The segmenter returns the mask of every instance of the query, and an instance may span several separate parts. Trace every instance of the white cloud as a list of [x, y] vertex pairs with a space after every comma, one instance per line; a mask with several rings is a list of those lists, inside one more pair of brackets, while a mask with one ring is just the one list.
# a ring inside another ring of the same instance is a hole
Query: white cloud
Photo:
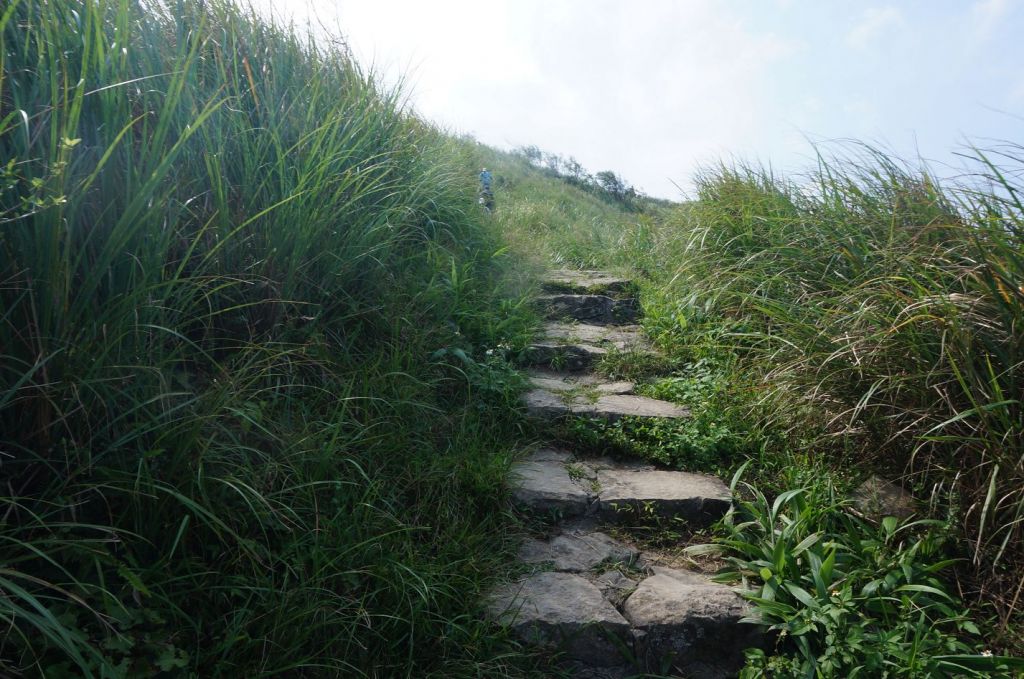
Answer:
[[[688, 187], [696, 165], [731, 157], [770, 161], [777, 167], [804, 167], [809, 149], [805, 138], [885, 137], [898, 141], [910, 131], [933, 143], [951, 142], [957, 133], [984, 134], [997, 128], [962, 110], [961, 102], [999, 95], [999, 104], [1014, 109], [1024, 95], [1012, 67], [1023, 52], [1009, 27], [1021, 0], [981, 0], [952, 7], [880, 0], [871, 8], [852, 11], [827, 4], [790, 7], [791, 0], [757, 3], [724, 3], [717, 0], [648, 0], [628, 4], [619, 0], [444, 0], [249, 0], [302, 20], [313, 13], [332, 31], [345, 35], [361, 65], [373, 64], [390, 84], [404, 74], [405, 94], [425, 118], [498, 147], [532, 144], [563, 156], [574, 156], [591, 171], [611, 169], [647, 193], [668, 197], [679, 196], [671, 180]], [[995, 95], [966, 93], [964, 82], [950, 77], [958, 68], [976, 77], [992, 71], [1002, 64]], [[971, 38], [977, 30], [992, 33], [985, 44]], [[848, 34], [835, 30], [844, 15]], [[864, 52], [851, 59], [850, 47]]]
[[898, 8], [891, 6], [867, 8], [862, 14], [859, 22], [848, 33], [846, 37], [847, 44], [857, 49], [867, 49], [889, 29], [898, 25], [903, 22], [903, 14]]
[[974, 38], [981, 40], [988, 38], [994, 31], [998, 25], [1007, 15], [1011, 7], [1011, 0], [979, 0], [972, 5], [970, 12], [973, 25]]
[[592, 171], [612, 169], [645, 191], [667, 196], [677, 195], [670, 178], [685, 181], [695, 158], [721, 154], [727, 139], [733, 148], [752, 145], [759, 136], [759, 101], [771, 84], [771, 68], [794, 51], [793, 43], [759, 30], [717, 2], [660, 0], [633, 5], [607, 0], [493, 0], [485, 5], [464, 0], [441, 3], [378, 0], [373, 3], [346, 1], [336, 3], [340, 29], [348, 34], [357, 57], [408, 72], [414, 105], [424, 116], [494, 145], [535, 144], [546, 150], [575, 157]]

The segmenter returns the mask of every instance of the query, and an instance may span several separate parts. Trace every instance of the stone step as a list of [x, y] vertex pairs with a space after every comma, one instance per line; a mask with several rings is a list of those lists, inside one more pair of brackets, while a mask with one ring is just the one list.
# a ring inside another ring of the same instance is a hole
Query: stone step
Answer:
[[736, 676], [744, 663], [743, 649], [764, 646], [765, 636], [761, 628], [740, 621], [752, 613], [752, 607], [730, 587], [713, 582], [696, 573], [676, 569], [655, 567], [653, 575], [642, 581], [622, 606], [622, 612], [630, 624], [634, 643], [634, 653], [642, 670], [662, 673], [667, 666], [680, 676], [696, 679], [722, 679]]
[[513, 500], [519, 505], [541, 515], [553, 514], [570, 517], [587, 515], [596, 496], [596, 471], [581, 463], [575, 462], [571, 454], [545, 447], [535, 452], [528, 458], [515, 464], [511, 472]]
[[637, 302], [632, 298], [618, 299], [603, 295], [552, 294], [538, 297], [538, 302], [545, 311], [548, 318], [552, 320], [574, 320], [583, 323], [601, 325], [632, 324], [639, 318], [639, 310]]
[[572, 573], [542, 572], [500, 588], [492, 594], [487, 606], [488, 614], [500, 624], [509, 628], [512, 634], [527, 644], [563, 651], [569, 659], [588, 667], [611, 667], [623, 665], [623, 658], [619, 648], [630, 646], [631, 641], [629, 624], [610, 602], [605, 599], [599, 588], [581, 576]]
[[565, 343], [577, 343], [616, 349], [622, 351], [650, 351], [651, 348], [639, 325], [598, 325], [583, 323], [568, 323], [552, 321], [544, 324], [542, 331], [542, 337], [549, 341], [559, 341]]
[[526, 365], [537, 366], [547, 366], [559, 370], [574, 372], [580, 372], [586, 370], [602, 357], [608, 353], [608, 349], [598, 346], [586, 344], [572, 344], [555, 341], [540, 341], [530, 344], [524, 353], [524, 360]]
[[709, 475], [679, 471], [611, 468], [598, 470], [596, 486], [599, 490], [596, 502], [590, 512], [602, 520], [612, 522], [631, 522], [658, 517], [684, 520], [694, 526], [708, 526], [723, 516], [731, 505], [731, 492], [722, 480]]
[[685, 418], [690, 416], [690, 410], [671, 403], [641, 396], [626, 394], [577, 393], [568, 391], [552, 391], [542, 388], [535, 388], [525, 393], [521, 399], [530, 416], [541, 419], [553, 420], [572, 416], [614, 421], [626, 416], [645, 418]]
[[631, 565], [637, 560], [639, 553], [626, 545], [599, 531], [584, 529], [563, 532], [546, 540], [530, 539], [523, 543], [519, 552], [519, 560], [524, 563], [549, 565], [553, 571], [575, 573], [586, 572], [603, 565], [608, 566], [619, 564]]
[[[766, 638], [760, 627], [742, 622], [753, 610], [731, 587], [709, 581], [704, 575], [677, 569], [656, 567], [647, 576], [639, 575], [639, 585], [615, 569], [603, 573], [539, 572], [496, 589], [487, 602], [488, 615], [526, 644], [564, 652], [572, 677], [635, 676], [637, 672], [663, 673], [669, 668], [674, 675], [704, 679], [719, 679], [736, 675], [743, 664], [743, 649], [764, 646]], [[610, 598], [623, 590], [613, 584], [619, 578], [631, 586], [622, 603], [614, 605]]]
[[706, 526], [722, 517], [731, 505], [731, 495], [725, 483], [713, 476], [678, 471], [660, 470], [649, 465], [624, 463], [604, 458], [576, 458], [570, 453], [553, 449], [540, 449], [512, 468], [513, 498], [521, 506], [540, 515], [555, 513], [564, 517], [590, 516], [603, 521], [616, 522], [631, 521], [648, 517], [677, 517], [698, 526]]
[[635, 287], [632, 280], [601, 271], [560, 269], [550, 272], [542, 283], [543, 288], [547, 291], [557, 293], [590, 294], [600, 294], [612, 296], [617, 296], [631, 293]]
[[611, 350], [654, 353], [638, 325], [606, 326], [576, 323], [549, 322], [542, 328], [541, 339], [527, 347], [524, 357], [526, 365], [549, 366], [558, 370], [577, 372], [587, 369]]
[[569, 374], [545, 370], [534, 369], [527, 372], [530, 383], [536, 388], [556, 393], [574, 392], [578, 394], [592, 393], [600, 395], [631, 394], [635, 388], [635, 383], [627, 381], [609, 381], [591, 374]]

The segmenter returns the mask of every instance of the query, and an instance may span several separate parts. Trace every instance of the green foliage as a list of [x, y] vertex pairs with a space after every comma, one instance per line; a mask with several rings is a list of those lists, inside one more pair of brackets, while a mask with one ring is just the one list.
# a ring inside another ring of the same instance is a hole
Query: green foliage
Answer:
[[[937, 575], [952, 564], [943, 557], [943, 547], [950, 534], [948, 526], [931, 519], [900, 523], [895, 517], [885, 517], [877, 527], [847, 512], [827, 477], [812, 487], [787, 491], [772, 500], [752, 486], [745, 486], [744, 497], [721, 523], [723, 534], [712, 549], [723, 549], [728, 566], [718, 580], [742, 582], [745, 597], [755, 606], [748, 623], [763, 625], [776, 634], [776, 647], [771, 653], [751, 648], [743, 677], [878, 677], [1011, 676], [1011, 670], [1024, 668], [1024, 661], [977, 652], [981, 634], [966, 610]], [[710, 551], [707, 545], [690, 551]]]
[[734, 404], [753, 427], [750, 436], [769, 445], [760, 460], [781, 471], [795, 460], [816, 460], [828, 466], [884, 464], [888, 475], [905, 473], [907, 484], [934, 495], [939, 514], [960, 517], [965, 553], [975, 565], [963, 588], [1000, 606], [1001, 624], [1010, 629], [1020, 565], [1024, 509], [1024, 413], [1019, 395], [1024, 374], [1024, 261], [1021, 257], [1024, 215], [1019, 199], [1020, 146], [1009, 144], [987, 151], [970, 149], [977, 173], [944, 187], [925, 170], [910, 169], [872, 148], [848, 147], [845, 157], [821, 157], [817, 170], [796, 182], [761, 168], [741, 165], [716, 167], [698, 177], [698, 200], [682, 206], [656, 226], [646, 257], [652, 280], [644, 286], [645, 326], [666, 354], [678, 360], [716, 359], [731, 366]]
[[[572, 268], [631, 268], [634, 264], [633, 247], [637, 233], [645, 230], [646, 213], [657, 208], [659, 203], [646, 200], [629, 207], [605, 196], [599, 188], [594, 192], [578, 182], [560, 180], [558, 174], [543, 166], [548, 156], [538, 150], [535, 158], [521, 152], [505, 153], [463, 140], [474, 159], [475, 168], [487, 166], [494, 173], [494, 189], [499, 206], [493, 216], [508, 245], [517, 256], [522, 272], [536, 280], [539, 272], [554, 265]], [[551, 161], [559, 168], [563, 168], [563, 160]]]
[[[637, 389], [641, 395], [673, 402], [689, 408], [690, 417], [676, 419], [623, 417], [613, 422], [580, 419], [571, 421], [565, 435], [584, 447], [640, 456], [672, 468], [718, 472], [730, 472], [743, 456], [751, 452], [751, 441], [744, 433], [745, 426], [738, 414], [730, 409], [725, 373], [706, 360], [683, 366], [674, 376], [658, 379]], [[637, 377], [628, 368], [614, 377]]]
[[475, 608], [477, 597], [502, 570], [513, 545], [501, 489], [519, 427], [508, 405], [519, 384], [499, 354], [522, 343], [531, 321], [518, 287], [504, 276], [513, 262], [475, 206], [463, 148], [402, 110], [400, 93], [382, 91], [352, 64], [340, 42], [309, 38], [222, 2], [19, 1], [0, 11], [0, 387], [0, 539], [4, 544], [0, 576], [0, 674], [7, 676], [304, 675], [503, 676], [529, 664], [490, 632]]

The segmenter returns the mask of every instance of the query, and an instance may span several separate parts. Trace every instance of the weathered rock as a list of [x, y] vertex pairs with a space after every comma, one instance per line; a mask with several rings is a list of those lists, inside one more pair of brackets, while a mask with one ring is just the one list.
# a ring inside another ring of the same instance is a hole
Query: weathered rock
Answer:
[[628, 646], [629, 640], [629, 624], [609, 602], [605, 600], [597, 587], [578, 575], [548, 572], [536, 574], [522, 581], [505, 586], [492, 595], [488, 608], [490, 615], [500, 623], [509, 627], [515, 635], [526, 643], [563, 649], [569, 658], [593, 667], [612, 667], [623, 664], [623, 659], [613, 638]]
[[554, 393], [543, 389], [535, 389], [526, 393], [522, 400], [530, 415], [538, 418], [553, 419], [570, 416], [584, 417], [614, 421], [626, 416], [649, 418], [681, 418], [690, 416], [688, 409], [666, 402], [641, 396], [618, 394], [601, 395], [594, 399], [581, 396]]
[[610, 520], [643, 518], [646, 514], [661, 517], [681, 518], [695, 525], [708, 525], [723, 516], [731, 504], [731, 495], [728, 488], [720, 479], [708, 475], [674, 471], [648, 470], [627, 470], [610, 468], [598, 471], [598, 485], [600, 489], [596, 512], [599, 517]]
[[543, 365], [567, 371], [576, 372], [585, 370], [596, 361], [608, 353], [608, 349], [597, 346], [585, 344], [570, 344], [543, 341], [530, 344], [524, 353], [525, 364], [538, 366]]
[[531, 384], [538, 388], [554, 392], [579, 391], [592, 391], [601, 395], [622, 394], [629, 394], [634, 390], [635, 386], [634, 382], [622, 381], [607, 382], [591, 374], [575, 375], [538, 370], [531, 370], [528, 374]]
[[622, 417], [665, 418], [672, 419], [689, 417], [691, 412], [687, 409], [668, 402], [641, 396], [620, 394], [603, 395], [589, 407], [578, 413], [614, 422]]
[[615, 299], [602, 295], [581, 295], [557, 294], [542, 296], [538, 300], [547, 311], [548, 317], [555, 320], [570, 319], [586, 323], [604, 325], [634, 323], [638, 317], [638, 309], [634, 299]]
[[763, 643], [763, 634], [758, 626], [739, 622], [750, 613], [750, 606], [729, 587], [712, 582], [697, 574], [669, 568], [655, 568], [655, 574], [643, 581], [623, 604], [623, 613], [633, 626], [637, 657], [648, 670], [656, 671], [668, 665], [683, 676], [699, 679], [717, 679], [735, 675], [744, 663], [742, 650]]
[[528, 540], [522, 546], [519, 552], [519, 559], [527, 563], [552, 563], [555, 570], [562, 572], [580, 572], [589, 570], [601, 564], [630, 563], [636, 559], [638, 552], [600, 532], [566, 532], [547, 540]]
[[585, 270], [580, 271], [563, 269], [551, 271], [543, 283], [545, 289], [552, 292], [562, 292], [592, 294], [605, 294], [612, 295], [630, 292], [633, 287], [632, 280], [601, 271]]
[[582, 323], [572, 323], [550, 322], [543, 327], [543, 336], [548, 340], [555, 340], [571, 343], [579, 343], [613, 348], [623, 351], [650, 351], [650, 346], [639, 326], [632, 325], [620, 326], [594, 325]]
[[550, 449], [540, 449], [525, 460], [516, 464], [512, 469], [513, 497], [517, 503], [541, 514], [555, 513], [564, 516], [579, 516], [588, 512], [594, 497], [593, 480], [597, 474], [583, 464], [572, 462], [570, 453]]
[[877, 521], [886, 516], [894, 516], [900, 519], [907, 519], [914, 514], [916, 510], [914, 497], [910, 493], [896, 485], [874, 474], [858, 487], [853, 493], [851, 497], [855, 508], [868, 518]]

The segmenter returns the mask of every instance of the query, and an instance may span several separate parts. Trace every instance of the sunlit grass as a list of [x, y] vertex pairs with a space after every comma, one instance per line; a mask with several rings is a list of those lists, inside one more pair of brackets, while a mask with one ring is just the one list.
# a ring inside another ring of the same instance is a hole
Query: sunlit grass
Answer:
[[669, 351], [736, 357], [737, 392], [752, 426], [774, 441], [852, 477], [874, 467], [911, 487], [943, 517], [950, 513], [966, 539], [962, 587], [998, 605], [1005, 623], [1022, 604], [1018, 584], [1024, 521], [1024, 414], [1021, 397], [1024, 374], [1024, 267], [1019, 176], [1021, 148], [1011, 145], [989, 152], [973, 151], [976, 173], [959, 185], [945, 185], [870, 148], [841, 158], [822, 158], [816, 173], [796, 181], [753, 166], [722, 166], [699, 177], [699, 198], [667, 223], [650, 255], [671, 267], [656, 276], [648, 298], [648, 327]]
[[[474, 177], [460, 146], [401, 110], [399, 93], [382, 91], [350, 61], [341, 43], [315, 41], [221, 2], [146, 3], [14, 1], [0, 14], [0, 179], [0, 452], [2, 460], [0, 607], [6, 631], [0, 644], [0, 673], [55, 676], [139, 676], [158, 670], [203, 675], [503, 675], [522, 665], [476, 614], [476, 595], [503, 569], [510, 536], [500, 490], [517, 432], [510, 404], [516, 385], [500, 364], [484, 360], [488, 348], [520, 342], [529, 317], [501, 277], [511, 262], [474, 204]], [[472, 369], [448, 362], [438, 350], [458, 351]]]

